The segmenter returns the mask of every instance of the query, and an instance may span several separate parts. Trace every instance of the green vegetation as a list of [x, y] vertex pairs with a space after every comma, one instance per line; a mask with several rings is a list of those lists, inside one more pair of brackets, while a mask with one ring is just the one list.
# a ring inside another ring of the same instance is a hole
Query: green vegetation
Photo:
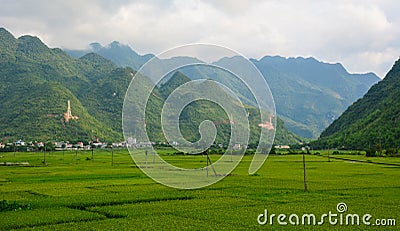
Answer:
[[[101, 89], [106, 84], [104, 79], [112, 80], [118, 78], [125, 78], [125, 82], [119, 81], [107, 87], [124, 96], [124, 91], [120, 91], [115, 85], [123, 85], [130, 82], [130, 70], [126, 69], [124, 73], [114, 64], [98, 55], [87, 55], [78, 60], [72, 58], [59, 49], [50, 49], [37, 38], [30, 36], [23, 36], [17, 39], [4, 29], [0, 29], [0, 56], [3, 57], [0, 62], [0, 108], [2, 108], [2, 115], [0, 119], [0, 136], [3, 141], [21, 139], [29, 141], [42, 140], [68, 140], [72, 142], [78, 140], [89, 140], [97, 138], [104, 140], [122, 140], [121, 127], [114, 125], [120, 123], [120, 110], [110, 105], [105, 112], [99, 105], [105, 105], [114, 94], [107, 91], [99, 93], [96, 89]], [[66, 123], [63, 114], [67, 111], [67, 100], [71, 100], [72, 114], [79, 117], [79, 120], [72, 120]], [[109, 116], [108, 120], [99, 115]], [[118, 101], [122, 106], [122, 100]]]
[[[200, 139], [200, 133], [198, 132], [198, 128], [201, 122], [205, 120], [213, 121], [217, 129], [217, 135], [215, 143], [228, 145], [231, 132], [230, 121], [225, 111], [215, 103], [204, 100], [199, 100], [189, 104], [188, 106], [184, 108], [180, 115], [180, 127], [183, 137], [191, 141], [196, 141]], [[151, 140], [160, 141], [164, 141], [163, 133], [160, 126], [155, 126], [157, 118], [160, 121], [162, 107], [156, 105], [162, 103], [157, 99], [162, 99], [162, 102], [178, 87], [192, 80], [177, 70], [167, 81], [156, 88], [153, 92], [154, 93], [150, 99], [149, 107], [151, 107], [151, 112], [147, 116], [148, 121], [154, 121], [152, 126], [147, 129]], [[260, 113], [255, 107], [245, 106], [246, 111], [249, 113], [250, 131], [250, 139], [249, 143], [253, 146], [257, 146], [259, 139], [260, 129], [257, 125], [262, 122], [260, 119]], [[275, 144], [297, 144], [303, 140], [286, 129], [282, 120], [278, 116], [277, 121], [277, 128], [275, 140]], [[220, 89], [210, 90], [206, 94], [211, 97], [213, 95], [215, 99], [218, 97], [218, 93], [214, 93]], [[186, 94], [190, 94], [190, 92], [180, 92], [183, 98]], [[233, 121], [237, 123], [241, 121]]]
[[275, 101], [277, 113], [284, 121], [288, 129], [296, 134], [307, 138], [316, 139], [324, 129], [336, 119], [350, 105], [356, 100], [364, 95], [373, 84], [380, 80], [374, 73], [362, 74], [349, 74], [341, 64], [330, 64], [321, 62], [313, 58], [287, 58], [276, 56], [273, 57], [267, 56], [259, 60], [252, 60], [268, 82]]
[[[313, 230], [317, 228], [337, 230], [358, 230], [373, 229], [382, 230], [383, 227], [362, 225], [358, 226], [332, 225], [326, 223], [322, 226], [298, 225], [279, 226], [276, 221], [272, 226], [268, 224], [262, 226], [257, 223], [257, 216], [266, 209], [271, 213], [298, 214], [313, 213], [319, 216], [330, 211], [336, 212], [336, 205], [340, 202], [346, 202], [348, 209], [347, 213], [370, 214], [375, 218], [394, 218], [398, 224], [400, 217], [399, 205], [400, 197], [399, 167], [372, 163], [376, 161], [400, 164], [398, 158], [371, 158], [342, 151], [332, 156], [369, 162], [364, 163], [330, 158], [330, 163], [327, 158], [328, 150], [318, 151], [321, 155], [306, 155], [307, 164], [308, 192], [303, 191], [302, 155], [270, 155], [263, 167], [256, 174], [248, 175], [248, 169], [252, 156], [245, 156], [239, 166], [226, 178], [212, 186], [195, 190], [182, 190], [169, 188], [155, 182], [142, 173], [135, 165], [126, 150], [114, 150], [114, 163], [113, 167], [111, 151], [96, 151], [91, 161], [91, 151], [65, 152], [49, 152], [47, 158], [47, 167], [42, 164], [43, 153], [17, 153], [15, 158], [13, 153], [4, 153], [1, 161], [14, 162], [29, 161], [30, 167], [9, 167], [1, 166], [0, 186], [0, 200], [21, 205], [30, 205], [29, 209], [0, 211], [0, 227], [7, 229], [47, 230], [52, 229], [60, 230], [69, 229], [124, 230], [185, 229], [208, 230], [212, 229], [247, 230], [269, 229], [288, 230], [298, 229]], [[190, 168], [204, 166], [205, 162], [201, 156], [171, 155], [172, 150], [164, 149], [162, 153], [163, 158], [171, 163]], [[218, 160], [219, 155], [211, 155], [212, 161]], [[385, 227], [385, 229], [394, 229], [397, 227]]]
[[[318, 61], [313, 58], [287, 58], [276, 56], [272, 57], [266, 56], [259, 60], [250, 59], [257, 66], [264, 76], [268, 83], [275, 100], [278, 116], [282, 118], [289, 130], [302, 137], [311, 138], [316, 139], [324, 129], [356, 100], [364, 95], [373, 84], [380, 80], [374, 73], [360, 74], [349, 74], [341, 64], [329, 64]], [[128, 66], [136, 70], [154, 56], [149, 54], [142, 56], [138, 54], [128, 46], [117, 42], [113, 42], [105, 47], [97, 43], [92, 43], [89, 50], [66, 50], [67, 53], [77, 58], [91, 52], [97, 53], [121, 66]], [[206, 68], [197, 67], [184, 70], [181, 71], [191, 79], [208, 78], [218, 79], [225, 76], [220, 72], [216, 75], [215, 69], [212, 71]], [[237, 81], [230, 79], [231, 87], [233, 86], [237, 94], [245, 97], [240, 99], [250, 105], [246, 100], [251, 101], [251, 97], [243, 89]], [[186, 60], [191, 59], [195, 64], [199, 61], [190, 57], [175, 57], [172, 59], [167, 59], [159, 60], [163, 67], [167, 67], [178, 60]], [[221, 59], [216, 64], [228, 60], [233, 65], [235, 65], [235, 57]]]
[[[4, 29], [0, 29], [0, 85], [0, 108], [2, 108], [2, 114], [0, 118], [0, 142], [5, 143], [21, 139], [25, 141], [69, 141], [73, 143], [80, 141], [86, 142], [98, 139], [106, 142], [123, 140], [121, 112], [126, 91], [135, 71], [130, 68], [121, 68], [98, 54], [92, 53], [87, 54], [77, 59], [71, 57], [59, 49], [50, 49], [37, 38], [30, 36], [23, 36], [17, 39]], [[160, 124], [160, 110], [168, 92], [172, 91], [178, 86], [174, 79], [187, 78], [184, 74], [176, 73], [181, 77], [173, 78], [162, 86], [158, 86], [153, 92], [153, 96], [149, 102], [146, 121], [152, 141], [165, 141]], [[226, 120], [226, 115], [219, 109], [208, 104], [194, 103], [184, 113], [182, 117], [183, 131], [190, 140], [198, 138], [198, 125], [202, 118], [208, 118], [218, 122]], [[279, 144], [288, 144], [297, 143], [300, 139], [286, 130], [282, 122], [278, 123], [279, 132], [276, 139]], [[72, 115], [79, 116], [78, 120], [65, 121], [64, 114], [67, 110], [67, 103], [70, 99]], [[217, 141], [225, 140], [230, 135], [229, 124], [221, 125], [220, 135], [224, 138]], [[146, 86], [141, 86], [140, 90], [153, 85], [149, 79]], [[193, 115], [198, 115], [195, 119], [191, 120]]]
[[385, 78], [380, 82], [372, 87], [364, 97], [356, 102], [351, 106], [321, 134], [321, 138], [312, 145], [318, 148], [335, 147], [343, 147], [349, 149], [367, 149], [371, 155], [382, 154], [384, 151], [389, 154], [397, 154], [400, 144], [400, 59], [394, 65]]
[[19, 203], [15, 201], [11, 201], [3, 200], [1, 201], [0, 202], [0, 212], [5, 211], [13, 211], [25, 209], [26, 210], [31, 208], [30, 205], [31, 204]]

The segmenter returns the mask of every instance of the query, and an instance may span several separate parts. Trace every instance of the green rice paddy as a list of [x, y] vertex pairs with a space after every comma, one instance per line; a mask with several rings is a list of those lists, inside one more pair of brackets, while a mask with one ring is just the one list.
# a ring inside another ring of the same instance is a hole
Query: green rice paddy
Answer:
[[[46, 165], [43, 164], [43, 153], [6, 153], [0, 153], [0, 162], [29, 162], [29, 166], [0, 166], [0, 201], [4, 201], [0, 213], [0, 228], [4, 230], [16, 229], [29, 230], [192, 230], [316, 230], [364, 230], [368, 229], [385, 230], [398, 230], [400, 219], [400, 159], [392, 157], [380, 158], [367, 158], [361, 155], [348, 155], [344, 154], [335, 156], [358, 161], [335, 159], [317, 155], [306, 155], [306, 161], [308, 192], [304, 191], [302, 155], [270, 155], [260, 170], [256, 174], [248, 175], [248, 169], [252, 156], [246, 156], [232, 174], [215, 184], [205, 188], [193, 190], [181, 190], [167, 187], [157, 183], [145, 175], [133, 162], [126, 150], [115, 150], [113, 166], [111, 151], [95, 150], [93, 159], [90, 151], [52, 152], [46, 154]], [[371, 225], [331, 224], [326, 220], [322, 225], [298, 224], [280, 225], [275, 217], [272, 224], [259, 225], [257, 217], [267, 209], [269, 214], [290, 214], [315, 214], [318, 222], [322, 214], [338, 213], [336, 206], [342, 202], [346, 203], [348, 210], [342, 214], [372, 214]], [[185, 167], [197, 167], [206, 166], [205, 157], [200, 156], [170, 155], [164, 150], [164, 159], [171, 163]], [[397, 223], [380, 227], [375, 223], [376, 219], [393, 222]], [[211, 155], [213, 162], [221, 156]], [[375, 162], [389, 163], [395, 165], [375, 164]]]

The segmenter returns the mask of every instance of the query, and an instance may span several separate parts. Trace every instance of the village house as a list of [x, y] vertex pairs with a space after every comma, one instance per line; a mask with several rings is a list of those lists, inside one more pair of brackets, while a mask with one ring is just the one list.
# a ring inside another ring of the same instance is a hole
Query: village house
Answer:
[[19, 140], [13, 143], [15, 144], [13, 145], [18, 146], [26, 146], [26, 142], [22, 141], [23, 140]]
[[273, 147], [276, 149], [290, 149], [290, 146], [288, 145], [277, 145]]

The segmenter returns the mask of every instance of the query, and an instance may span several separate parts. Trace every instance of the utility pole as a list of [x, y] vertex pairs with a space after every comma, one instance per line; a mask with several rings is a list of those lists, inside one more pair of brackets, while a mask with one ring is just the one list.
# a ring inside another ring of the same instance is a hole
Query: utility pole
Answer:
[[156, 154], [154, 150], [153, 155], [153, 164], [155, 164], [155, 158]]
[[145, 165], [147, 169], [148, 163], [148, 152], [149, 151], [145, 150]]
[[77, 146], [75, 150], [75, 154], [76, 164], [78, 161], [78, 157], [77, 159], [78, 155], [78, 148]]
[[305, 159], [305, 155], [303, 152], [302, 156], [303, 154], [303, 162], [304, 178], [304, 191], [307, 192], [308, 190], [307, 183], [306, 164]]
[[330, 147], [328, 147], [328, 162], [330, 162]]
[[112, 166], [114, 166], [114, 151], [113, 146], [111, 146], [112, 154]]
[[46, 165], [46, 142], [44, 142], [44, 146], [43, 149], [44, 151], [43, 150], [44, 156], [43, 165]]
[[206, 152], [206, 175], [208, 178], [208, 166], [209, 160], [208, 162], [209, 159], [207, 151]]
[[94, 147], [92, 146], [91, 150], [92, 158], [92, 163], [94, 160]]
[[208, 164], [210, 164], [210, 168], [211, 167], [213, 171], [215, 176], [217, 176], [216, 170], [215, 170], [214, 166], [213, 166], [210, 158], [209, 157], [209, 151], [208, 149], [205, 151], [206, 155], [206, 174], [208, 178]]

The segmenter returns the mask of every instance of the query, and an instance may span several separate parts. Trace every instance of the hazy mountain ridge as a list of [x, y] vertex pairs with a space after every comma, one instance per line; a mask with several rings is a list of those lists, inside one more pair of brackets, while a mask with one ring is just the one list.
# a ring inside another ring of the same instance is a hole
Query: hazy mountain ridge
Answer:
[[108, 59], [114, 63], [118, 65], [123, 67], [128, 66], [134, 69], [134, 70], [138, 70], [141, 66], [153, 57], [155, 56], [151, 54], [144, 55], [140, 55], [128, 46], [115, 41], [106, 46], [102, 46], [100, 43], [94, 42], [89, 45], [89, 49], [83, 50], [71, 50], [65, 49], [65, 52], [75, 58], [79, 58], [89, 53], [96, 53]]
[[[313, 58], [286, 58], [278, 56], [265, 56], [259, 60], [253, 59], [249, 59], [254, 63], [264, 76], [268, 83], [274, 98], [278, 115], [282, 118], [289, 130], [301, 136], [309, 138], [317, 138], [324, 129], [331, 123], [349, 106], [355, 101], [364, 95], [371, 86], [381, 80], [374, 73], [360, 74], [349, 74], [340, 63], [332, 64], [321, 62]], [[91, 51], [98, 53], [120, 65], [129, 66], [135, 69], [142, 65], [153, 56], [149, 55], [142, 56], [133, 51], [129, 46], [120, 44], [116, 41], [104, 47], [97, 43], [91, 44]], [[196, 68], [189, 71], [181, 71], [192, 79], [201, 78], [217, 78], [214, 72], [210, 74], [203, 68]], [[161, 69], [167, 69], [177, 58], [181, 62], [185, 63], [182, 59], [195, 60], [189, 57], [178, 57], [173, 59], [157, 60]], [[235, 93], [243, 95], [242, 100], [247, 103], [251, 103], [252, 100], [248, 93], [239, 91]], [[214, 63], [224, 62], [229, 58], [229, 62], [235, 62], [234, 57], [224, 58]], [[74, 55], [72, 50], [66, 52]]]
[[400, 90], [400, 60], [397, 60], [384, 79], [370, 89], [365, 96], [354, 103], [336, 120], [322, 133], [320, 139], [314, 145], [329, 147], [362, 148], [373, 147], [386, 148], [398, 148], [400, 145]]
[[[231, 122], [223, 109], [215, 103], [201, 100], [190, 103], [187, 107], [186, 106], [180, 115], [181, 122], [182, 124], [180, 128], [184, 137], [188, 140], [197, 141], [200, 137], [198, 130], [200, 123], [205, 120], [209, 120], [214, 121], [217, 129], [217, 133], [216, 142], [221, 143], [225, 143], [229, 142], [231, 132], [230, 124]], [[165, 99], [177, 88], [186, 83], [191, 81], [192, 79], [178, 71], [169, 76], [167, 81], [159, 86], [156, 91], [156, 95], [159, 94]], [[278, 116], [276, 123], [276, 134], [274, 143], [279, 145], [290, 144], [299, 144], [303, 139], [295, 135], [287, 130], [282, 120]], [[249, 105], [245, 105], [245, 109], [249, 114], [250, 139], [249, 143], [254, 145], [259, 141], [260, 127], [257, 125], [265, 121], [260, 121], [258, 109]], [[223, 91], [220, 87], [210, 88], [206, 94], [212, 98], [220, 96], [217, 92]], [[184, 91], [179, 93], [183, 97], [193, 93]], [[157, 114], [161, 114], [161, 108], [153, 110]], [[241, 121], [232, 121], [237, 125], [240, 126]], [[159, 130], [156, 134], [162, 134], [160, 127]], [[197, 84], [203, 84], [201, 80]]]
[[364, 95], [372, 84], [377, 83], [380, 79], [373, 73], [350, 75], [341, 64], [331, 64], [320, 62], [313, 58], [285, 58], [277, 56], [273, 57], [267, 56], [259, 60], [251, 60], [259, 69], [264, 76], [269, 85], [275, 100], [278, 115], [282, 117], [291, 131], [304, 136], [314, 138], [347, 108], [353, 102]]
[[[77, 59], [70, 56], [58, 48], [50, 49], [36, 37], [30, 36], [23, 36], [17, 39], [4, 29], [0, 29], [0, 58], [0, 106], [2, 113], [0, 120], [0, 136], [3, 141], [22, 139], [27, 141], [34, 140], [68, 140], [72, 142], [99, 139], [105, 141], [118, 141], [123, 139], [122, 133], [121, 118], [122, 106], [126, 91], [135, 71], [129, 67], [120, 67], [109, 60], [96, 53], [88, 53]], [[151, 113], [161, 106], [164, 99], [159, 90], [167, 89], [168, 84], [175, 85], [167, 82], [162, 89], [155, 88], [148, 116], [147, 128], [151, 129], [154, 139], [162, 141], [163, 138], [156, 113]], [[283, 123], [278, 122], [279, 131], [276, 140], [278, 144], [298, 143], [299, 139], [284, 128]], [[71, 101], [71, 114], [80, 118], [66, 121], [64, 114], [67, 110], [67, 100]], [[212, 112], [202, 106], [200, 115], [219, 115], [220, 113]], [[197, 111], [196, 106], [187, 110], [186, 118]], [[189, 129], [181, 132], [191, 134]], [[146, 84], [150, 85], [153, 83], [149, 80]], [[183, 74], [181, 78], [187, 78]]]

